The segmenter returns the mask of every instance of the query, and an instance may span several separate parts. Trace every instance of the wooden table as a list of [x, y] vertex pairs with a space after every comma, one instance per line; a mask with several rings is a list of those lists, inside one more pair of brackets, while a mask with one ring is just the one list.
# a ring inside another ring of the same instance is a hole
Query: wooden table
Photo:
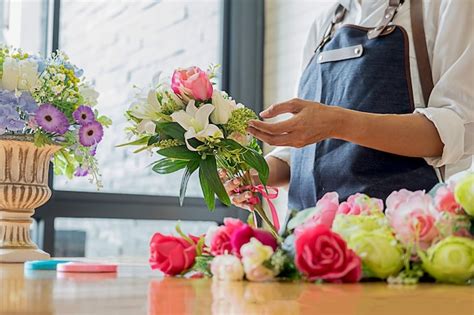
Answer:
[[415, 286], [390, 286], [384, 283], [368, 283], [352, 285], [320, 285], [305, 283], [276, 283], [220, 282], [209, 279], [190, 279], [164, 278], [157, 272], [151, 271], [146, 264], [122, 263], [119, 267], [119, 274], [64, 274], [48, 271], [24, 272], [23, 264], [0, 264], [0, 314], [164, 314], [168, 315], [177, 314], [245, 314], [273, 315], [284, 314], [297, 315], [301, 314], [328, 315], [332, 314], [421, 315], [474, 315], [474, 287], [423, 284]]

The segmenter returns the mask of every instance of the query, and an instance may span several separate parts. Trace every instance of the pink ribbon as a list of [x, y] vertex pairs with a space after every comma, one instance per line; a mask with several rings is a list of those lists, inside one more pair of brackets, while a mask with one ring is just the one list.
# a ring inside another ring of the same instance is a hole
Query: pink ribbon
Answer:
[[[275, 226], [275, 228], [278, 232], [280, 229], [280, 225], [277, 212], [275, 206], [272, 201], [272, 200], [277, 198], [279, 193], [278, 188], [274, 187], [266, 187], [260, 184], [255, 186], [251, 185], [240, 187], [236, 189], [236, 192], [251, 191], [251, 192], [260, 194], [266, 201], [270, 209], [272, 217], [272, 220]], [[248, 204], [254, 205], [260, 203], [260, 198], [254, 195], [248, 199]]]

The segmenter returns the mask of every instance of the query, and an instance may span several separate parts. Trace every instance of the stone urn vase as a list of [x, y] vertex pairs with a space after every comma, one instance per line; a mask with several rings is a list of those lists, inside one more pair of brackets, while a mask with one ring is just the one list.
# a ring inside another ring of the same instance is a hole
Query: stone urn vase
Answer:
[[60, 146], [50, 145], [39, 148], [34, 145], [32, 136], [26, 135], [1, 135], [0, 140], [0, 262], [23, 262], [29, 260], [42, 260], [51, 258], [48, 254], [39, 249], [31, 239], [30, 230], [33, 215], [36, 208], [46, 203], [51, 198], [51, 191], [48, 186], [48, 178], [49, 164], [53, 154], [59, 150]]

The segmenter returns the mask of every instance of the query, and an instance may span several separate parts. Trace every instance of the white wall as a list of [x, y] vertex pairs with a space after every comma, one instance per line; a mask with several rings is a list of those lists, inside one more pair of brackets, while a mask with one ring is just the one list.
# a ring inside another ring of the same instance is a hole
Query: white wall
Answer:
[[[327, 10], [335, 0], [266, 0], [265, 5], [265, 53], [264, 76], [264, 107], [296, 97], [297, 85], [301, 71], [303, 50], [310, 27], [318, 13], [322, 10]], [[285, 217], [287, 208], [287, 192], [284, 190], [280, 190], [280, 196], [275, 203], [279, 211], [280, 221]], [[267, 146], [264, 151], [269, 152], [272, 148]]]

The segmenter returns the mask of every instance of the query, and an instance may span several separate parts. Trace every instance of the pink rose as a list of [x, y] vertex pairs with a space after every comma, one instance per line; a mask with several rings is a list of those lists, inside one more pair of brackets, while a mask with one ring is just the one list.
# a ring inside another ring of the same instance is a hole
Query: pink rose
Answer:
[[346, 243], [338, 234], [333, 232], [324, 223], [316, 226], [311, 226], [296, 233], [295, 248], [295, 263], [298, 270], [310, 281], [323, 280], [331, 282], [345, 282], [352, 283], [360, 281], [362, 274], [362, 269], [361, 260], [353, 251], [348, 248]]
[[176, 275], [181, 273], [192, 267], [194, 263], [196, 255], [196, 248], [195, 244], [192, 244], [185, 239], [173, 236], [166, 236], [159, 233], [153, 235], [150, 245], [150, 257], [149, 261], [152, 269], [158, 269], [167, 275]]
[[417, 243], [421, 249], [426, 249], [439, 237], [439, 232], [435, 224], [439, 214], [434, 208], [432, 202], [432, 198], [422, 191], [413, 192], [403, 189], [402, 190], [393, 192], [387, 199], [387, 203], [386, 216], [390, 224], [394, 230], [397, 237], [404, 245], [414, 245]]
[[302, 230], [311, 226], [323, 224], [331, 228], [337, 212], [339, 205], [339, 197], [337, 192], [329, 192], [324, 195], [316, 204], [316, 213], [309, 219], [303, 224], [297, 227], [295, 233], [298, 230]]
[[244, 225], [244, 223], [237, 219], [229, 218], [224, 218], [224, 225], [218, 227], [211, 239], [210, 246], [210, 250], [212, 254], [216, 256], [218, 255], [222, 255], [226, 253], [231, 253], [232, 251], [231, 237], [235, 231]]
[[233, 253], [239, 257], [241, 257], [240, 252], [241, 247], [245, 244], [250, 242], [251, 238], [255, 238], [259, 241], [264, 245], [270, 246], [275, 251], [277, 247], [277, 242], [274, 236], [270, 232], [260, 229], [254, 229], [245, 223], [243, 226], [242, 226], [234, 232], [231, 238], [231, 241]]
[[470, 231], [471, 223], [468, 216], [461, 215], [449, 212], [442, 212], [439, 216], [437, 222], [437, 226], [441, 236], [444, 238], [450, 236], [455, 236], [471, 238], [472, 237]]
[[173, 72], [171, 87], [176, 94], [181, 95], [192, 96], [195, 100], [202, 101], [208, 100], [212, 97], [213, 91], [213, 87], [210, 81], [207, 73], [199, 68], [194, 66], [186, 69], [178, 69]]
[[434, 199], [435, 204], [436, 208], [440, 211], [447, 212], [455, 214], [459, 214], [460, 213], [462, 209], [461, 205], [458, 204], [455, 199], [454, 193], [449, 187], [445, 186], [440, 186], [436, 191], [436, 193]]
[[364, 194], [359, 193], [352, 195], [348, 198], [346, 202], [341, 203], [336, 214], [357, 215], [369, 215], [383, 212], [383, 201], [379, 199], [375, 198], [371, 198]]

